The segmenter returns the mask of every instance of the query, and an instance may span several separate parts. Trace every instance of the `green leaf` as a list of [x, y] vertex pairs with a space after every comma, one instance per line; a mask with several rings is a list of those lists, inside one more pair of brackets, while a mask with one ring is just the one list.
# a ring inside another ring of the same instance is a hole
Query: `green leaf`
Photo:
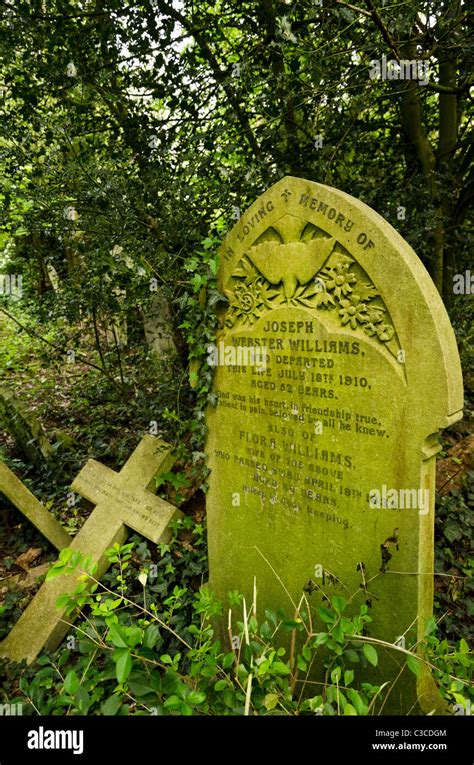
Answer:
[[223, 668], [226, 669], [230, 668], [234, 662], [235, 658], [235, 656], [234, 652], [230, 652], [224, 656], [222, 663]]
[[329, 635], [330, 634], [321, 632], [316, 635], [314, 641], [314, 647], [319, 646], [325, 644], [329, 639]]
[[336, 595], [332, 598], [331, 602], [334, 609], [337, 613], [339, 616], [344, 609], [346, 605], [346, 602], [344, 598], [340, 596]]
[[75, 671], [71, 670], [66, 676], [64, 683], [64, 689], [69, 695], [74, 696], [79, 686], [79, 679]]
[[197, 691], [192, 691], [189, 694], [187, 698], [187, 702], [189, 702], [189, 704], [198, 705], [204, 702], [206, 698], [206, 697], [205, 693]]
[[113, 644], [115, 646], [119, 648], [129, 648], [128, 643], [125, 635], [123, 630], [117, 624], [111, 623], [109, 626], [109, 632], [108, 636]]
[[269, 711], [273, 710], [277, 705], [278, 703], [278, 698], [277, 694], [271, 693], [265, 695], [264, 704], [265, 708]]
[[456, 521], [452, 519], [448, 519], [448, 521], [444, 524], [443, 531], [445, 537], [451, 542], [458, 540], [462, 537], [462, 530], [460, 524]]
[[299, 655], [297, 659], [297, 665], [298, 669], [304, 672], [306, 672], [308, 668], [308, 665], [304, 658], [300, 655]]
[[265, 615], [269, 622], [270, 621], [275, 627], [277, 624], [277, 619], [276, 614], [272, 611], [268, 609], [265, 609]]
[[331, 682], [334, 684], [338, 684], [341, 678], [341, 676], [342, 672], [341, 667], [337, 666], [331, 672]]
[[311, 661], [312, 655], [311, 649], [310, 648], [307, 644], [303, 646], [302, 650], [302, 654], [306, 661]]
[[421, 665], [418, 659], [412, 655], [408, 655], [410, 656], [407, 656], [407, 665], [410, 670], [413, 674], [418, 677], [420, 675], [421, 669]]
[[141, 628], [136, 625], [134, 626], [128, 627], [123, 630], [122, 633], [127, 641], [128, 646], [133, 648], [142, 642], [142, 632]]
[[157, 626], [152, 624], [147, 627], [144, 634], [143, 645], [146, 648], [152, 649], [156, 644], [160, 636], [159, 629]]
[[126, 681], [129, 675], [132, 668], [132, 661], [129, 649], [122, 648], [118, 648], [114, 655], [116, 662], [116, 673], [117, 681], [122, 684]]
[[425, 627], [425, 636], [427, 636], [434, 632], [436, 628], [436, 621], [435, 617], [431, 617], [426, 620]]
[[86, 715], [90, 705], [90, 699], [89, 694], [84, 686], [79, 686], [75, 694], [74, 699], [74, 703], [81, 715]]
[[142, 682], [129, 679], [128, 682], [128, 686], [130, 690], [136, 697], [140, 697], [148, 695], [156, 691], [150, 686]]
[[349, 686], [352, 682], [354, 678], [354, 671], [352, 670], [346, 670], [344, 673], [344, 684], [345, 686]]
[[171, 695], [163, 704], [164, 708], [177, 708], [181, 707], [182, 703], [182, 699], [179, 696], [175, 695]]
[[227, 688], [224, 692], [222, 696], [224, 704], [230, 709], [234, 708], [237, 703], [237, 699], [236, 694], [233, 688]]
[[357, 716], [357, 712], [355, 708], [350, 704], [349, 703], [345, 705], [344, 712], [343, 714], [346, 716]]
[[45, 582], [50, 580], [61, 574], [65, 570], [66, 566], [65, 564], [59, 561], [51, 566], [47, 573], [45, 578]]
[[354, 663], [358, 663], [359, 661], [359, 656], [357, 652], [353, 649], [346, 649], [345, 651], [345, 655], [349, 660], [350, 661]]
[[325, 623], [332, 624], [335, 620], [335, 615], [328, 609], [324, 607], [320, 606], [317, 610], [320, 617]]
[[56, 608], [62, 610], [66, 608], [69, 604], [71, 601], [71, 596], [67, 593], [65, 593], [58, 597], [56, 601]]
[[355, 690], [351, 688], [352, 689], [347, 689], [347, 694], [356, 710], [359, 715], [365, 715], [367, 712], [367, 706], [361, 697], [360, 692]]
[[275, 661], [271, 666], [271, 669], [275, 674], [280, 675], [287, 675], [291, 672], [288, 666], [284, 664], [285, 663], [279, 661]]
[[179, 678], [176, 672], [172, 670], [168, 670], [162, 679], [161, 684], [161, 692], [166, 695], [174, 693], [179, 685]]
[[108, 716], [112, 716], [116, 715], [121, 705], [121, 699], [119, 695], [114, 694], [107, 699], [101, 706], [101, 711], [103, 715]]
[[375, 667], [378, 663], [378, 657], [376, 649], [372, 645], [365, 643], [363, 647], [363, 652], [367, 660], [371, 664]]

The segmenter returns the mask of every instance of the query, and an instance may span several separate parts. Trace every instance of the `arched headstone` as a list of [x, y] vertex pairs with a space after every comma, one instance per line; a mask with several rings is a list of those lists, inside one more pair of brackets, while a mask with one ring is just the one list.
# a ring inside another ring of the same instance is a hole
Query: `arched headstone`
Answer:
[[[329, 594], [352, 595], [356, 612], [365, 599], [371, 602], [369, 636], [409, 648], [422, 637], [426, 618], [432, 613], [433, 585], [435, 456], [439, 431], [462, 417], [463, 396], [460, 363], [453, 330], [437, 290], [418, 257], [392, 226], [370, 208], [342, 191], [301, 179], [285, 177], [262, 195], [238, 221], [222, 245], [219, 286], [229, 300], [211, 362], [217, 364], [214, 382], [217, 405], [209, 407], [207, 452], [211, 471], [208, 499], [210, 586], [224, 601], [231, 590], [243, 592], [250, 601], [256, 576], [259, 616], [267, 609], [283, 607], [290, 616], [304, 591], [313, 605], [321, 605], [319, 586]], [[433, 681], [424, 671], [418, 679], [405, 667], [405, 654], [384, 648], [378, 668], [366, 675], [372, 681], [394, 681], [383, 712], [427, 710], [441, 709]]]

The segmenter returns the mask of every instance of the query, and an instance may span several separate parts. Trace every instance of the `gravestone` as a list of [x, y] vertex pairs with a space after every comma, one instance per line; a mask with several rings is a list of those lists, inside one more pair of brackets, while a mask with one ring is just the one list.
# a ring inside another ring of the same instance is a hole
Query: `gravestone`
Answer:
[[[367, 630], [371, 637], [412, 647], [424, 634], [424, 622], [432, 613], [433, 579], [435, 464], [438, 432], [460, 418], [463, 403], [461, 369], [454, 335], [439, 295], [421, 261], [390, 224], [364, 204], [337, 189], [287, 176], [262, 195], [237, 222], [220, 249], [219, 287], [228, 299], [218, 334], [214, 391], [217, 403], [207, 411], [208, 438], [206, 449], [211, 471], [207, 498], [210, 586], [224, 602], [229, 591], [238, 590], [251, 602], [256, 577], [258, 616], [263, 618], [264, 608], [283, 608], [291, 617], [304, 594], [314, 608], [322, 604], [321, 589], [329, 596], [356, 594], [352, 601], [354, 612], [368, 599], [373, 620]], [[383, 710], [384, 714], [442, 708], [432, 678], [424, 670], [418, 679], [405, 667], [405, 654], [381, 648], [378, 668], [365, 670], [365, 679], [378, 683], [394, 681]]]
[[[153, 494], [155, 490], [154, 477], [160, 472], [167, 472], [173, 465], [174, 459], [167, 444], [146, 434], [119, 474], [93, 460], [89, 460], [72, 484], [72, 489], [97, 505], [70, 545], [72, 549], [89, 556], [97, 566], [94, 576], [99, 580], [110, 565], [105, 553], [116, 543], [123, 544], [128, 535], [128, 527], [156, 543], [168, 541], [170, 534], [168, 527], [170, 522], [181, 517], [182, 513], [174, 506]], [[61, 594], [74, 591], [80, 575], [60, 575], [44, 583], [7, 637], [0, 645], [0, 657], [7, 657], [11, 660], [32, 662], [43, 648], [53, 649], [57, 647], [70, 629], [71, 617], [67, 617], [65, 609], [56, 609], [56, 603]]]
[[59, 550], [70, 545], [72, 539], [62, 526], [54, 517], [36, 498], [8, 467], [4, 463], [0, 463], [0, 494], [4, 494], [10, 501], [38, 530], [52, 544]]
[[51, 445], [45, 434], [42, 426], [38, 419], [30, 412], [26, 408], [13, 393], [5, 388], [0, 387], [0, 427], [9, 432], [25, 456], [35, 465], [42, 466], [51, 457], [53, 450]]
[[168, 303], [162, 289], [158, 289], [153, 295], [150, 301], [150, 304], [146, 312], [143, 312], [143, 324], [146, 341], [158, 359], [176, 350], [176, 348], [173, 338], [171, 316]]

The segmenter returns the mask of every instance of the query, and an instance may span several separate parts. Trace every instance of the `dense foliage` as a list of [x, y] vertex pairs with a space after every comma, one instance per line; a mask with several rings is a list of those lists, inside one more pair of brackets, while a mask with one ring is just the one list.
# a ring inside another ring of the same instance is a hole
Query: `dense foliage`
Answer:
[[[137, 536], [110, 554], [113, 565], [98, 588], [71, 596], [71, 606], [83, 609], [77, 638], [67, 650], [41, 656], [38, 668], [3, 666], [3, 697], [22, 701], [30, 712], [112, 714], [227, 714], [252, 713], [371, 714], [380, 709], [388, 689], [357, 683], [357, 666], [378, 661], [376, 648], [363, 638], [368, 609], [349, 619], [342, 599], [331, 600], [316, 616], [318, 628], [293, 655], [282, 651], [279, 635], [304, 633], [308, 613], [298, 622], [281, 613], [244, 619], [240, 594], [231, 595], [239, 647], [229, 652], [213, 636], [212, 620], [223, 606], [200, 588], [206, 578], [204, 507], [203, 413], [210, 396], [210, 366], [200, 363], [216, 327], [218, 246], [234, 221], [263, 190], [287, 173], [335, 186], [373, 206], [408, 240], [428, 268], [445, 301], [457, 333], [466, 385], [466, 429], [446, 432], [445, 450], [472, 430], [474, 371], [472, 294], [453, 295], [453, 276], [467, 271], [473, 239], [472, 29], [466, 4], [453, 0], [348, 3], [343, 0], [198, 0], [5, 0], [1, 8], [0, 63], [0, 274], [23, 277], [21, 300], [0, 289], [0, 381], [17, 390], [45, 427], [55, 452], [47, 465], [30, 466], [9, 436], [0, 438], [0, 455], [74, 534], [88, 511], [84, 504], [67, 504], [69, 484], [88, 456], [95, 455], [113, 469], [121, 466], [143, 433], [153, 432], [176, 446], [178, 461], [174, 471], [162, 477], [160, 491], [184, 510], [186, 519], [169, 545], [153, 546]], [[436, 621], [428, 624], [425, 656], [448, 703], [467, 706], [468, 655], [473, 491], [471, 472], [457, 491], [437, 500]], [[56, 552], [11, 509], [0, 527], [1, 578], [20, 572], [18, 557], [27, 550], [40, 549], [39, 563], [55, 559]], [[144, 322], [158, 297], [166, 303], [177, 354], [156, 361], [145, 339]], [[373, 78], [373, 60], [422, 60], [428, 68], [427, 83]], [[324, 644], [327, 673], [325, 688], [312, 695], [298, 693], [301, 678]], [[2, 639], [31, 596], [14, 589], [2, 594], [0, 635]], [[421, 669], [408, 650], [409, 672]]]

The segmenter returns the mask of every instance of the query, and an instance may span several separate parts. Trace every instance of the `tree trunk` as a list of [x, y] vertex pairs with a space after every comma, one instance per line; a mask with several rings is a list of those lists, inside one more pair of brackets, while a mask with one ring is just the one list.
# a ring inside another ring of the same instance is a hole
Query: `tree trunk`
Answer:
[[[411, 153], [416, 164], [416, 171], [422, 174], [424, 178], [429, 191], [434, 211], [434, 228], [430, 238], [433, 246], [433, 257], [428, 265], [428, 269], [438, 290], [442, 295], [444, 262], [445, 232], [444, 212], [440, 196], [440, 191], [436, 173], [436, 158], [433, 148], [424, 131], [422, 113], [420, 101], [420, 86], [416, 80], [408, 80], [405, 84], [401, 98], [401, 114], [403, 131]], [[403, 59], [412, 60], [416, 59], [416, 46], [412, 40], [400, 47]]]
[[[454, 186], [453, 159], [458, 137], [457, 94], [439, 93], [439, 139], [437, 157], [437, 168], [440, 176], [441, 200], [445, 229], [449, 231], [450, 227], [445, 222], [451, 220], [456, 196]], [[449, 233], [445, 237], [444, 257], [442, 264], [442, 295], [446, 305], [450, 304], [452, 296], [452, 286], [453, 256]], [[454, 60], [439, 60], [439, 80], [441, 85], [454, 89], [456, 85], [456, 66]]]

